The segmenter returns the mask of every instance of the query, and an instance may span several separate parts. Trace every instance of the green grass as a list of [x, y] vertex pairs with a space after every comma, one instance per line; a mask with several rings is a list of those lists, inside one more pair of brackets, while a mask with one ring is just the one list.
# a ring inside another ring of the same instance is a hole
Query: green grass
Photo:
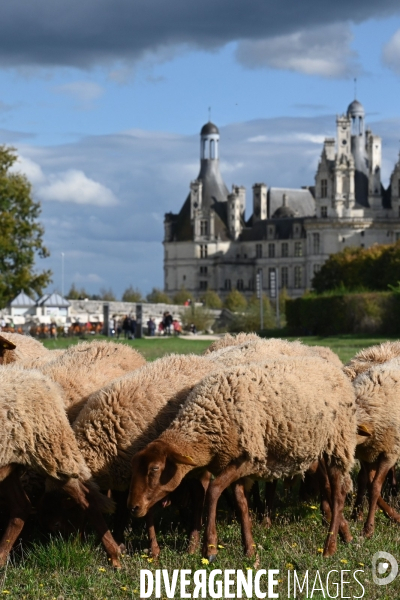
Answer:
[[[139, 599], [139, 569], [165, 568], [171, 572], [175, 569], [239, 569], [254, 568], [255, 559], [244, 558], [241, 546], [240, 527], [221, 503], [218, 519], [219, 543], [224, 547], [219, 550], [216, 564], [202, 565], [200, 554], [190, 556], [186, 554], [186, 534], [183, 524], [187, 509], [181, 514], [172, 507], [159, 512], [157, 530], [162, 553], [159, 562], [149, 561], [146, 551], [147, 541], [142, 520], [134, 521], [127, 533], [128, 554], [122, 559], [123, 566], [120, 572], [112, 571], [103, 550], [92, 535], [82, 539], [77, 536], [66, 540], [56, 537], [46, 541], [37, 534], [31, 536], [31, 540], [19, 544], [12, 553], [7, 567], [0, 569], [0, 596], [24, 600], [106, 600]], [[369, 541], [361, 536], [362, 525], [358, 523], [351, 524], [355, 542], [347, 546], [339, 542], [337, 556], [324, 560], [319, 550], [323, 546], [326, 530], [319, 513], [312, 503], [300, 503], [295, 490], [288, 494], [281, 486], [272, 528], [267, 530], [255, 521], [253, 528], [258, 558], [256, 569], [280, 569], [279, 598], [287, 598], [287, 573], [294, 568], [302, 578], [308, 568], [312, 582], [318, 569], [324, 582], [330, 570], [365, 570], [358, 576], [366, 591], [364, 597], [369, 600], [398, 600], [400, 596], [400, 576], [389, 586], [377, 586], [372, 582], [371, 559], [376, 551], [388, 551], [400, 560], [400, 526], [389, 522], [378, 511], [375, 536]], [[168, 353], [200, 353], [209, 345], [208, 341], [171, 338], [157, 338], [125, 342], [141, 351], [149, 361]], [[325, 338], [314, 337], [302, 338], [303, 343], [327, 345], [346, 361], [362, 348], [381, 342], [384, 338], [361, 336], [340, 336]], [[81, 341], [77, 339], [60, 339], [56, 341], [44, 340], [48, 348], [59, 348]], [[361, 596], [361, 590], [355, 583], [352, 587], [346, 587], [343, 596]], [[320, 591], [311, 596], [316, 599], [324, 598]], [[346, 508], [346, 516], [350, 514], [350, 501]], [[297, 593], [297, 598], [305, 598], [305, 594]], [[331, 588], [330, 593], [334, 596], [336, 590]], [[400, 510], [399, 501], [394, 504]], [[174, 597], [180, 598], [179, 590]]]

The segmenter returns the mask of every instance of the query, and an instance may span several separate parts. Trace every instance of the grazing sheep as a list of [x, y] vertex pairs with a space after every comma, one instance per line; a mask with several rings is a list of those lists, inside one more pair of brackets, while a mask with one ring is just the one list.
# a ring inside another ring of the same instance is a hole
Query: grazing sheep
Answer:
[[[41, 371], [59, 384], [64, 389], [65, 406], [70, 422], [73, 422], [89, 396], [94, 392], [111, 381], [146, 364], [144, 357], [138, 352], [129, 346], [111, 342], [95, 341], [90, 343], [85, 342], [69, 348], [54, 360], [37, 366]], [[27, 362], [21, 364], [25, 366]]]
[[354, 509], [354, 516], [362, 517], [360, 510], [365, 490], [365, 483], [370, 490], [368, 517], [364, 525], [364, 536], [372, 537], [374, 530], [374, 520], [377, 504], [383, 509], [388, 516], [396, 522], [400, 522], [400, 516], [380, 496], [383, 483], [389, 471], [396, 463], [400, 456], [400, 364], [395, 360], [374, 366], [357, 376], [353, 383], [355, 388], [358, 421], [369, 435], [359, 439], [356, 451], [356, 456], [360, 461], [362, 468], [357, 496]]
[[374, 365], [382, 364], [386, 362], [400, 357], [400, 341], [393, 342], [389, 341], [361, 350], [344, 366], [344, 371], [349, 378], [353, 380], [362, 373], [370, 369]]
[[356, 410], [352, 385], [340, 369], [317, 357], [289, 357], [220, 371], [206, 377], [197, 385], [172, 423], [156, 440], [133, 457], [132, 464], [132, 477], [128, 504], [137, 516], [144, 516], [151, 507], [178, 486], [183, 477], [193, 469], [206, 468], [217, 477], [208, 488], [208, 522], [202, 554], [212, 561], [215, 557], [217, 545], [215, 522], [217, 501], [223, 490], [231, 484], [235, 484], [235, 493], [241, 513], [242, 533], [247, 555], [251, 556], [254, 551], [243, 478], [252, 477], [270, 480], [305, 472], [317, 460], [323, 458], [327, 469], [332, 491], [332, 519], [324, 550], [324, 556], [331, 556], [336, 550], [337, 532], [344, 521], [342, 512], [346, 493], [351, 487], [350, 470], [353, 466], [356, 441]]
[[51, 357], [51, 351], [44, 347], [42, 343], [29, 336], [16, 333], [1, 332], [0, 337], [0, 365], [4, 365], [29, 359], [33, 360], [39, 357], [46, 356]]
[[257, 334], [253, 333], [246, 333], [242, 332], [235, 335], [234, 336], [228, 333], [221, 338], [213, 342], [202, 354], [206, 355], [226, 347], [237, 346], [248, 341], [259, 340], [260, 338]]
[[100, 511], [110, 505], [109, 501], [99, 493], [97, 486], [91, 480], [91, 475], [79, 450], [75, 437], [66, 417], [61, 391], [58, 385], [38, 371], [24, 369], [17, 365], [0, 366], [0, 429], [2, 433], [2, 441], [0, 447], [0, 478], [2, 491], [5, 495], [10, 511], [9, 523], [0, 543], [0, 564], [4, 564], [11, 548], [22, 529], [25, 521], [30, 512], [30, 503], [23, 491], [19, 477], [21, 467], [31, 469], [49, 478], [50, 484], [67, 492], [83, 508], [88, 509], [88, 513], [101, 535], [103, 543], [115, 566], [119, 565], [119, 549], [108, 530]]

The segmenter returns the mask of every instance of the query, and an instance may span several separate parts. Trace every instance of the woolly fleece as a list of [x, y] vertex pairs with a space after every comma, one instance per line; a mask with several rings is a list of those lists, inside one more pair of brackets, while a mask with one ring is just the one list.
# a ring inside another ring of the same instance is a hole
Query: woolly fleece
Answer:
[[246, 333], [242, 332], [235, 335], [234, 336], [228, 333], [221, 338], [213, 342], [202, 354], [206, 355], [224, 348], [226, 347], [237, 346], [249, 341], [256, 340], [260, 339], [258, 335], [254, 333]]
[[384, 363], [400, 356], [400, 341], [392, 342], [388, 341], [362, 350], [355, 355], [345, 366], [343, 370], [350, 379], [353, 380], [362, 373], [370, 369], [371, 366]]
[[349, 487], [348, 473], [353, 465], [356, 440], [356, 412], [353, 387], [341, 370], [319, 358], [293, 357], [287, 359], [281, 358], [241, 367], [237, 367], [213, 374], [204, 379], [195, 387], [170, 427], [162, 433], [159, 439], [170, 444], [185, 456], [189, 451], [196, 465], [196, 445], [209, 447], [213, 456], [218, 456], [218, 470], [212, 461], [207, 467], [216, 475], [233, 460], [244, 455], [249, 461], [248, 468], [242, 475], [253, 475], [267, 479], [281, 478], [305, 472], [312, 462], [325, 453], [329, 462], [341, 470]]
[[56, 479], [73, 477], [85, 480], [90, 478], [90, 473], [86, 466], [78, 447], [75, 437], [66, 417], [61, 388], [37, 370], [26, 370], [17, 365], [9, 366], [0, 366], [0, 426], [2, 433], [2, 442], [0, 446], [0, 466], [15, 464], [23, 465]]
[[364, 424], [372, 435], [364, 438], [364, 442], [357, 447], [356, 458], [370, 463], [376, 461], [381, 453], [392, 459], [394, 464], [400, 456], [400, 366], [395, 359], [382, 365], [376, 365], [358, 376], [353, 382], [356, 394], [356, 401], [358, 412], [358, 422]]

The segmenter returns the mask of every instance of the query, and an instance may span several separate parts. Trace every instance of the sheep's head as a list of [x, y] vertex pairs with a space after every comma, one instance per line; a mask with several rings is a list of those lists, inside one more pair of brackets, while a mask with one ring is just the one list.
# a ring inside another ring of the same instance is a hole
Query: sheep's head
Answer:
[[133, 514], [138, 517], [144, 516], [153, 505], [171, 492], [175, 490], [188, 470], [188, 466], [195, 467], [195, 463], [191, 457], [182, 455], [166, 442], [156, 441], [151, 443], [143, 450], [135, 455], [132, 461], [132, 476], [127, 505], [133, 510]]
[[3, 336], [0, 335], [0, 364], [6, 364], [15, 360], [15, 358], [10, 359], [10, 351], [14, 350], [16, 347], [16, 345], [8, 340]]

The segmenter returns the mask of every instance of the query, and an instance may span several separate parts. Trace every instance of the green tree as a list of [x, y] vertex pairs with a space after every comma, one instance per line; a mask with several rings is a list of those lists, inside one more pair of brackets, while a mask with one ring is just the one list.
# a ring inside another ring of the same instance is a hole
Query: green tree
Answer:
[[41, 211], [39, 203], [32, 200], [32, 187], [25, 175], [19, 173], [11, 172], [11, 168], [17, 160], [17, 155], [15, 149], [0, 145], [0, 305], [4, 306], [10, 301], [21, 291], [31, 295], [36, 294], [41, 295], [44, 289], [51, 281], [51, 270], [35, 272], [34, 267], [36, 257], [45, 258], [50, 255], [43, 243], [44, 228], [37, 221]]
[[179, 304], [184, 305], [187, 300], [192, 300], [190, 301], [194, 302], [194, 298], [192, 293], [182, 286], [180, 290], [173, 296], [173, 303], [175, 304]]
[[228, 309], [233, 312], [242, 312], [246, 309], [247, 305], [246, 299], [242, 293], [235, 289], [229, 293], [224, 302], [224, 307]]
[[181, 316], [182, 326], [183, 324], [184, 329], [189, 330], [190, 326], [194, 324], [198, 332], [202, 331], [206, 331], [211, 328], [214, 321], [214, 318], [208, 309], [204, 307], [198, 307], [192, 306], [184, 310]]
[[203, 303], [205, 307], [213, 309], [218, 309], [222, 308], [222, 301], [221, 299], [215, 291], [211, 290], [207, 290], [200, 298], [200, 299]]
[[124, 292], [122, 296], [122, 301], [127, 302], [142, 302], [143, 300], [141, 292], [137, 289], [134, 289], [132, 285], [130, 285]]
[[170, 304], [171, 300], [167, 294], [163, 291], [157, 288], [153, 288], [152, 292], [148, 294], [147, 294], [146, 298], [149, 303], [161, 303]]
[[100, 291], [100, 299], [106, 301], [116, 301], [116, 298], [111, 288], [111, 287], [107, 289], [105, 288], [101, 288]]
[[69, 299], [75, 300], [89, 298], [93, 299], [82, 286], [79, 290], [73, 282], [71, 286], [71, 287], [66, 297]]

